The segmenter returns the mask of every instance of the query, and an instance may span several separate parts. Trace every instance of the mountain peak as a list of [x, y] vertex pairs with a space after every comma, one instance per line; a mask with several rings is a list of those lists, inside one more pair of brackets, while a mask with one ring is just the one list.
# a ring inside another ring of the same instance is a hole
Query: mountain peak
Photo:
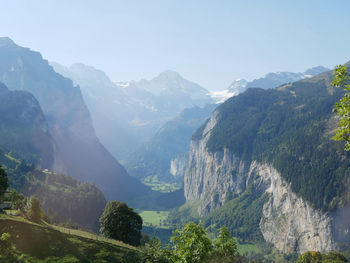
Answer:
[[159, 77], [174, 78], [182, 78], [182, 77], [178, 72], [171, 70], [166, 70], [162, 72], [157, 76]]
[[0, 37], [0, 47], [3, 46], [15, 45], [15, 42], [11, 39], [8, 37]]
[[303, 74], [306, 75], [314, 76], [319, 74], [330, 70], [330, 69], [327, 68], [323, 66], [317, 66], [306, 70]]

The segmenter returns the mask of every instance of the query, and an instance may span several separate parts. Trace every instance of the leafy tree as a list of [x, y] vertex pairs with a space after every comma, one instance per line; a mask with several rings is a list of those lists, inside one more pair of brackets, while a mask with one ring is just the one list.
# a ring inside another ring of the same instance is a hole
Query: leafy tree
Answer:
[[160, 240], [156, 238], [152, 238], [144, 247], [141, 252], [142, 262], [147, 263], [151, 263], [155, 262], [160, 263], [169, 263], [173, 261], [171, 261], [172, 255], [172, 251], [169, 249], [165, 249], [163, 248]]
[[348, 262], [348, 261], [344, 255], [336, 251], [332, 251], [326, 254], [323, 254], [323, 263], [341, 263]]
[[223, 228], [220, 229], [218, 238], [215, 242], [213, 247], [211, 240], [206, 237], [207, 232], [203, 227], [192, 222], [193, 223], [186, 224], [181, 230], [176, 230], [171, 238], [172, 246], [165, 248], [163, 248], [159, 239], [153, 239], [145, 245], [141, 252], [142, 258], [142, 262], [147, 263], [166, 263], [170, 262], [179, 263], [195, 263], [199, 262], [214, 263], [220, 262], [221, 263], [245, 263], [247, 262], [246, 258], [238, 254], [236, 243], [227, 229]]
[[107, 203], [100, 220], [101, 227], [100, 231], [104, 236], [125, 242], [126, 243], [136, 246], [140, 245], [142, 224], [142, 219], [133, 209], [129, 207], [123, 202], [112, 201]]
[[213, 248], [212, 247], [210, 239], [206, 236], [206, 232], [204, 228], [192, 222], [187, 224], [181, 229], [175, 231], [175, 235], [171, 236], [171, 241], [173, 244], [173, 254], [176, 262], [187, 263], [194, 263], [201, 262], [209, 255]]
[[18, 193], [15, 189], [12, 189], [10, 193], [8, 194], [7, 199], [12, 202], [12, 208], [14, 209], [18, 209], [23, 211], [25, 208], [27, 202], [27, 198], [22, 194]]
[[0, 197], [1, 199], [4, 193], [5, 193], [7, 188], [8, 188], [8, 180], [7, 175], [5, 171], [1, 166], [0, 164]]
[[43, 216], [43, 213], [40, 207], [40, 202], [38, 198], [34, 195], [35, 196], [31, 196], [27, 203], [26, 207], [25, 211], [26, 210], [27, 217], [32, 221], [36, 222], [40, 222]]
[[334, 251], [327, 253], [322, 253], [313, 251], [309, 251], [299, 256], [299, 257], [296, 263], [344, 263], [348, 262], [344, 255], [338, 252]]
[[230, 233], [226, 227], [224, 227], [219, 230], [219, 235], [217, 239], [214, 244], [215, 254], [223, 258], [232, 259], [236, 257], [238, 253], [237, 250], [237, 245], [235, 239], [231, 237]]
[[340, 118], [339, 124], [337, 129], [333, 138], [338, 141], [344, 140], [346, 144], [345, 145], [345, 149], [349, 151], [350, 149], [350, 92], [349, 94], [350, 88], [350, 78], [348, 74], [347, 67], [344, 65], [337, 65], [334, 71], [335, 75], [331, 84], [336, 87], [343, 87], [346, 92], [344, 96], [340, 101], [336, 103], [334, 107], [334, 111]]
[[322, 254], [319, 252], [313, 251], [310, 251], [306, 252], [299, 257], [296, 263], [322, 263]]

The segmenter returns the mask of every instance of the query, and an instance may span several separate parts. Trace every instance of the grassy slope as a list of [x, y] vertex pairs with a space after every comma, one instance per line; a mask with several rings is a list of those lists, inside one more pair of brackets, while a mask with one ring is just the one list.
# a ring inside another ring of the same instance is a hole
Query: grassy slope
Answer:
[[168, 215], [168, 211], [142, 211], [140, 214], [143, 220], [143, 224], [146, 226], [153, 226], [163, 228], [168, 228], [168, 226], [164, 224], [166, 222]]
[[11, 235], [10, 243], [15, 247], [15, 253], [21, 262], [137, 262], [137, 252], [135, 248], [113, 240], [105, 239], [100, 237], [83, 231], [79, 231], [62, 228], [56, 228], [52, 226], [35, 224], [19, 217], [15, 217], [4, 215], [0, 215], [0, 233], [9, 232]]

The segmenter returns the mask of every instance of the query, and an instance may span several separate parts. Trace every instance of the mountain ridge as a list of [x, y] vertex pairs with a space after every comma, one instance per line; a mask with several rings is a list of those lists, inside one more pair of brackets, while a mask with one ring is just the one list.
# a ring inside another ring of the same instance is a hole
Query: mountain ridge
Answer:
[[[229, 99], [215, 110], [210, 119], [192, 137], [187, 170], [186, 169], [184, 191], [187, 202], [198, 202], [198, 214], [204, 217], [206, 227], [227, 226], [243, 240], [250, 241], [257, 235], [274, 244], [281, 252], [302, 252], [308, 250], [333, 250], [338, 242], [350, 242], [349, 230], [350, 225], [332, 214], [341, 211], [346, 211], [350, 201], [346, 191], [349, 183], [346, 179], [350, 172], [349, 153], [344, 152], [344, 144], [330, 140], [336, 123], [332, 110], [335, 102], [343, 96], [344, 91], [331, 86], [332, 72], [325, 72], [314, 77], [305, 79], [273, 89], [250, 88], [242, 94]], [[265, 194], [269, 194], [267, 200], [260, 202]], [[244, 231], [253, 226], [255, 231]]]
[[322, 66], [316, 66], [311, 68], [310, 68], [301, 73], [289, 72], [272, 72], [268, 73], [262, 77], [249, 81], [240, 78], [233, 81], [227, 89], [221, 91], [211, 92], [211, 96], [216, 99], [217, 103], [221, 103], [233, 96], [236, 96], [249, 88], [258, 88], [267, 89], [276, 88], [284, 84], [295, 82], [302, 79], [313, 77], [324, 72], [328, 71], [330, 70]]
[[177, 115], [182, 110], [187, 107], [191, 107], [195, 105], [203, 105], [207, 102], [212, 102], [205, 89], [196, 84], [185, 79], [178, 73], [170, 70], [162, 72], [150, 80], [133, 81], [124, 83], [113, 83], [103, 71], [94, 68], [83, 64], [74, 64], [69, 67], [62, 66], [56, 63], [51, 63], [57, 72], [73, 79], [73, 82], [80, 85], [84, 99], [91, 113], [98, 137], [111, 153], [118, 159], [126, 161], [127, 157], [142, 144], [151, 138], [164, 123]]
[[14, 44], [0, 47], [0, 81], [2, 81], [12, 90], [20, 89], [31, 92], [39, 102], [47, 121], [49, 131], [56, 143], [58, 153], [62, 162], [57, 165], [52, 167], [57, 172], [67, 173], [82, 181], [94, 183], [102, 190], [108, 200], [114, 199], [132, 202], [135, 197], [134, 189], [137, 195], [150, 191], [147, 187], [143, 185], [134, 178], [129, 176], [125, 170], [109, 153], [99, 141], [96, 136], [89, 113], [86, 107], [79, 87], [73, 86], [72, 81], [56, 73], [46, 60], [44, 60], [39, 52], [32, 51], [28, 48], [23, 48]]

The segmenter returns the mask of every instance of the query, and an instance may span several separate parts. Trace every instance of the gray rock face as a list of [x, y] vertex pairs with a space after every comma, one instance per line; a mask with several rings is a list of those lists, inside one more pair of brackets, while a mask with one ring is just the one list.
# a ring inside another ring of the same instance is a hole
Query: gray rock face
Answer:
[[217, 113], [215, 112], [203, 130], [202, 139], [198, 141], [191, 140], [188, 165], [184, 181], [184, 191], [186, 200], [201, 200], [198, 210], [199, 215], [202, 216], [215, 209], [221, 206], [226, 198], [226, 194], [230, 191], [237, 195], [241, 193], [245, 190], [246, 184], [245, 179], [248, 166], [226, 150], [212, 154], [207, 152], [206, 148], [206, 144], [210, 136], [211, 130], [215, 125]]
[[184, 177], [186, 170], [188, 160], [188, 156], [186, 155], [182, 155], [175, 158], [170, 161], [170, 174], [175, 178], [180, 178]]
[[248, 185], [252, 183], [259, 192], [269, 194], [269, 199], [264, 205], [260, 223], [260, 229], [266, 241], [273, 243], [278, 250], [285, 252], [297, 252], [302, 253], [309, 250], [328, 251], [334, 249], [334, 238], [332, 232], [332, 217], [312, 208], [309, 204], [292, 192], [290, 186], [270, 164], [263, 164], [255, 161], [249, 162], [242, 161], [227, 149], [220, 152], [210, 153], [206, 150], [206, 144], [216, 123], [217, 113], [214, 113], [203, 131], [201, 140], [191, 140], [188, 165], [185, 176], [184, 185], [185, 197], [187, 201], [199, 200], [198, 214], [203, 216], [221, 206], [225, 201], [228, 193], [238, 196], [244, 192]]
[[334, 240], [331, 228], [331, 218], [327, 215], [318, 210], [312, 208], [309, 204], [292, 192], [289, 184], [285, 182], [277, 171], [271, 165], [265, 164], [260, 164], [253, 162], [250, 167], [251, 171], [255, 169], [261, 180], [269, 187], [265, 191], [270, 194], [269, 200], [264, 204], [262, 217], [260, 223], [260, 228], [265, 240], [274, 244], [277, 249], [286, 253], [297, 252], [302, 253], [309, 251], [327, 251], [334, 250]]

